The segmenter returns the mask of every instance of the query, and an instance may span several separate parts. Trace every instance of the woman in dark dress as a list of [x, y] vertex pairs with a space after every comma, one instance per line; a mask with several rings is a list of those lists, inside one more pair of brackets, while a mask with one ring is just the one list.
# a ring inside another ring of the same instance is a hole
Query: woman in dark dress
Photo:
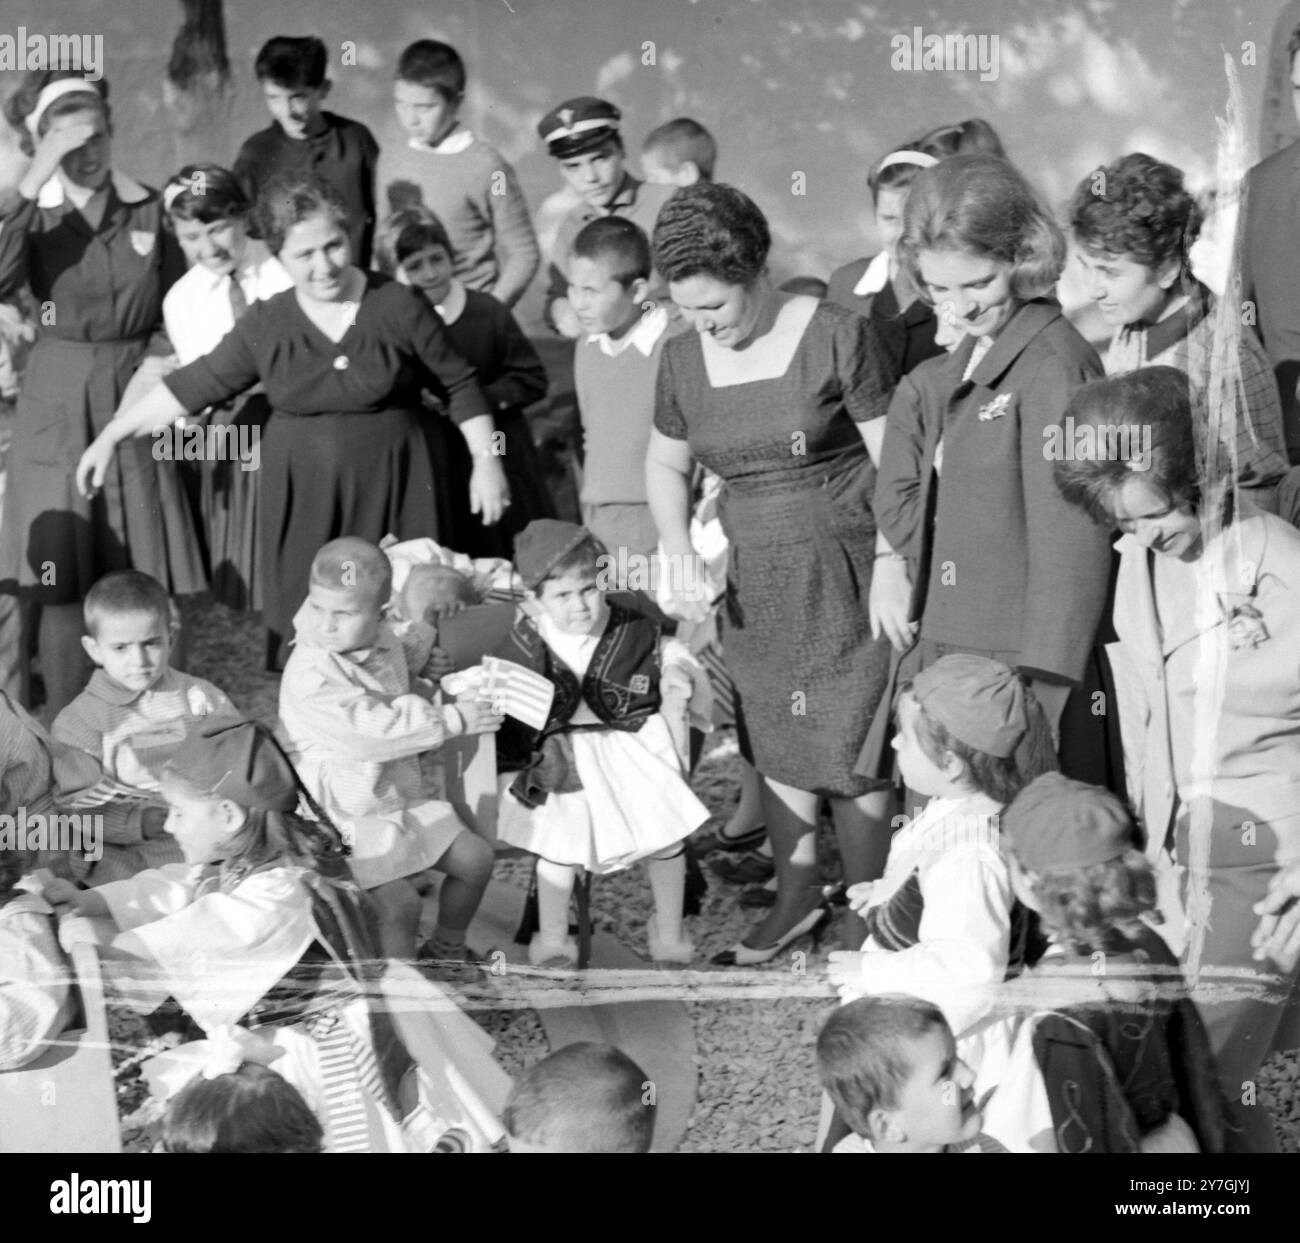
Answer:
[[[131, 378], [147, 355], [168, 353], [160, 332], [162, 294], [184, 271], [184, 259], [164, 224], [160, 195], [113, 167], [107, 85], [67, 71], [33, 71], [5, 103], [5, 114], [34, 158], [22, 181], [0, 204], [0, 301], [12, 301], [27, 285], [41, 307], [39, 338], [26, 366], [8, 464], [0, 575], [8, 592], [18, 591], [26, 609], [39, 608], [39, 648], [48, 709], [55, 714], [80, 691], [86, 675], [80, 602], [96, 579], [109, 572], [133, 567], [155, 576], [174, 596], [200, 592], [206, 585], [198, 539], [178, 473], [152, 459], [148, 444], [134, 444], [102, 472], [102, 490], [93, 502], [76, 494], [70, 472], [83, 450], [112, 417]], [[0, 639], [0, 684], [14, 694], [25, 679], [27, 645], [10, 605]]]
[[880, 876], [888, 846], [888, 797], [852, 771], [887, 674], [888, 648], [872, 640], [866, 607], [875, 535], [869, 502], [875, 475], [865, 446], [868, 424], [883, 418], [895, 380], [868, 319], [806, 296], [784, 296], [773, 289], [764, 271], [771, 237], [761, 211], [732, 187], [702, 183], [680, 191], [663, 207], [654, 232], [655, 261], [684, 315], [697, 331], [668, 341], [659, 370], [656, 420], [646, 461], [649, 500], [671, 572], [694, 565], [689, 530], [692, 468], [697, 460], [724, 479], [721, 519], [731, 544], [723, 644], [752, 761], [764, 778], [762, 801], [780, 883], [776, 905], [745, 941], [715, 958], [716, 963], [746, 965], [768, 961], [796, 938], [820, 926], [815, 830], [822, 798], [830, 801], [846, 878], [851, 883]]
[[343, 206], [332, 188], [315, 178], [294, 178], [266, 187], [258, 207], [265, 242], [289, 273], [296, 287], [251, 306], [213, 352], [178, 370], [104, 429], [77, 466], [77, 483], [90, 493], [99, 486], [120, 441], [166, 427], [180, 416], [229, 399], [262, 382], [272, 409], [262, 449], [262, 561], [269, 664], [282, 668], [294, 613], [306, 597], [311, 559], [324, 543], [346, 534], [377, 542], [389, 532], [401, 539], [439, 535], [434, 489], [420, 396], [426, 387], [442, 395], [474, 458], [469, 484], [471, 508], [491, 525], [509, 504], [508, 485], [492, 444], [495, 428], [472, 368], [453, 350], [440, 320], [419, 295], [387, 278], [352, 267]]

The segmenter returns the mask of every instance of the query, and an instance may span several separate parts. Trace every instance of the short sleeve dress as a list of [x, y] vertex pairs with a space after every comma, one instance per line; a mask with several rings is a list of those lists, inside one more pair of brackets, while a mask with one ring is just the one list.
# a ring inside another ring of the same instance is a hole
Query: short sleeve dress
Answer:
[[875, 526], [869, 503], [875, 474], [856, 424], [884, 415], [896, 376], [868, 319], [824, 301], [815, 310], [784, 375], [715, 388], [709, 380], [700, 337], [692, 332], [667, 341], [658, 377], [655, 426], [664, 436], [687, 441], [695, 458], [725, 482], [720, 517], [731, 545], [723, 637], [724, 658], [738, 690], [738, 721], [755, 766], [766, 776], [799, 789], [831, 796], [858, 797], [872, 786], [853, 769], [887, 678], [889, 645], [871, 638], [867, 601], [874, 555]]
[[[420, 394], [425, 387], [441, 395], [451, 418], [458, 423], [489, 412], [471, 366], [452, 348], [442, 322], [418, 293], [378, 274], [369, 272], [353, 324], [336, 344], [305, 315], [292, 289], [252, 305], [213, 352], [172, 373], [164, 382], [190, 413], [232, 398], [261, 380], [272, 410], [261, 444], [261, 562], [269, 667], [283, 669], [294, 614], [307, 595], [311, 559], [324, 543], [347, 534], [377, 543], [390, 532], [401, 540], [439, 535], [433, 476], [424, 422], [434, 416], [423, 411]], [[468, 480], [454, 480], [448, 486], [468, 487]]]

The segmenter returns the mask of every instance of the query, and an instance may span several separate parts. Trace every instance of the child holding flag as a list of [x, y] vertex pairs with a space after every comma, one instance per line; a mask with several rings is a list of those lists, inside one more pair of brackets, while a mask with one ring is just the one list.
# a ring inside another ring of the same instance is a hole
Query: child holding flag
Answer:
[[[532, 522], [515, 541], [515, 566], [529, 594], [510, 635], [496, 654], [555, 687], [552, 702], [540, 728], [524, 723], [511, 711], [498, 738], [498, 765], [509, 781], [500, 806], [499, 837], [539, 856], [537, 871], [539, 930], [528, 952], [532, 963], [577, 962], [577, 947], [568, 934], [568, 902], [579, 868], [599, 875], [645, 860], [656, 908], [647, 930], [651, 958], [665, 962], [689, 963], [694, 948], [681, 930], [686, 867], [683, 842], [710, 814], [686, 783], [664, 708], [665, 699], [689, 700], [694, 685], [692, 660], [683, 644], [663, 641], [662, 625], [638, 610], [633, 597], [605, 598], [611, 558], [605, 548], [585, 527], [546, 518]], [[499, 701], [502, 689], [498, 684], [491, 695]]]

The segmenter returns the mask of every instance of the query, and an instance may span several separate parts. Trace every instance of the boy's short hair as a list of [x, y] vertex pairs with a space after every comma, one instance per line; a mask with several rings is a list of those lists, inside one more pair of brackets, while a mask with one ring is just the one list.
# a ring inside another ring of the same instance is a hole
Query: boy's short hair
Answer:
[[260, 82], [270, 82], [288, 89], [305, 88], [319, 89], [327, 79], [328, 53], [324, 42], [316, 36], [275, 36], [262, 45], [255, 60], [255, 75]]
[[570, 255], [594, 260], [609, 257], [614, 278], [627, 289], [635, 279], [649, 279], [652, 271], [652, 259], [649, 239], [640, 227], [628, 219], [615, 216], [605, 216], [592, 220], [575, 236]]
[[650, 1149], [656, 1106], [645, 1099], [648, 1079], [644, 1071], [624, 1053], [613, 1046], [581, 1041], [561, 1048], [527, 1069], [515, 1081], [504, 1108], [503, 1123], [509, 1136], [558, 1153], [645, 1153]]
[[688, 117], [679, 117], [659, 125], [648, 134], [642, 146], [643, 153], [653, 150], [659, 153], [665, 166], [674, 172], [684, 163], [689, 161], [695, 164], [703, 181], [712, 180], [717, 154], [717, 144], [710, 132], [703, 125]]
[[901, 994], [884, 994], [855, 1000], [838, 1008], [826, 1021], [817, 1037], [816, 1054], [820, 1081], [842, 1118], [858, 1136], [869, 1136], [869, 1117], [875, 1109], [891, 1110], [898, 1107], [900, 1094], [914, 1070], [909, 1047], [934, 1028], [948, 1030], [948, 1023], [937, 1006], [915, 997]]
[[208, 1079], [198, 1075], [171, 1100], [164, 1121], [163, 1146], [168, 1153], [318, 1153], [323, 1151], [323, 1128], [299, 1091], [278, 1073], [257, 1063], [245, 1062], [235, 1071]]
[[445, 43], [424, 38], [408, 45], [400, 55], [395, 76], [399, 80], [436, 90], [452, 103], [463, 96], [466, 85], [466, 72], [464, 63], [457, 50]]
[[357, 537], [342, 537], [325, 544], [312, 559], [309, 583], [332, 590], [363, 593], [380, 606], [388, 604], [392, 588], [392, 569], [388, 557], [376, 546]]
[[147, 613], [161, 620], [164, 625], [170, 627], [172, 620], [171, 600], [165, 588], [152, 576], [136, 570], [126, 570], [107, 574], [95, 582], [88, 592], [83, 603], [83, 618], [86, 631], [92, 637], [96, 637], [102, 618], [133, 613]]
[[415, 203], [410, 206], [394, 211], [381, 222], [375, 236], [375, 254], [380, 270], [389, 275], [396, 275], [398, 268], [412, 255], [430, 246], [442, 246], [454, 263], [455, 253], [446, 228], [436, 215], [421, 203]]

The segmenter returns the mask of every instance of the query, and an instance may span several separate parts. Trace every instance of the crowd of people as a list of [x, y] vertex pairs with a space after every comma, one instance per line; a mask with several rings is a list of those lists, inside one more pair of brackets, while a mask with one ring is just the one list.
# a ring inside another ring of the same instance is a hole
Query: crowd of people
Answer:
[[[93, 934], [128, 1004], [185, 1040], [154, 1067], [171, 1151], [648, 1151], [655, 1115], [644, 1072], [619, 1050], [583, 1044], [555, 1051], [508, 1088], [480, 1032], [446, 997], [483, 970], [469, 934], [502, 847], [536, 857], [527, 956], [539, 968], [584, 966], [589, 878], [643, 863], [654, 905], [643, 950], [665, 969], [697, 961], [689, 923], [702, 856], [760, 917], [714, 965], [757, 968], [839, 921], [825, 976], [842, 997], [812, 1049], [824, 1087], [819, 1151], [1271, 1151], [1278, 1139], [1254, 1084], [1270, 1052], [1300, 1045], [1300, 678], [1288, 654], [1300, 650], [1300, 431], [1290, 175], [1298, 143], [1250, 172], [1232, 291], [1219, 300], [1192, 271], [1202, 209], [1179, 169], [1140, 152], [1085, 171], [1060, 212], [1045, 202], [986, 121], [970, 120], [900, 140], [865, 176], [881, 249], [820, 278], [773, 283], [769, 221], [748, 194], [713, 178], [718, 145], [704, 125], [682, 117], [653, 129], [631, 174], [617, 106], [589, 95], [563, 101], [536, 128], [578, 203], [561, 222], [545, 270], [547, 326], [572, 342], [581, 445], [579, 523], [558, 516], [529, 417], [554, 380], [512, 314], [543, 262], [526, 200], [511, 166], [460, 119], [467, 70], [450, 45], [421, 39], [400, 54], [392, 94], [407, 145], [382, 152], [365, 124], [326, 111], [328, 52], [317, 37], [275, 37], [254, 65], [273, 123], [244, 142], [232, 167], [189, 163], [156, 192], [115, 166], [108, 84], [68, 70], [32, 70], [4, 104], [31, 164], [0, 205], [0, 372], [17, 399], [0, 531], [0, 734], [6, 814], [86, 810], [103, 826], [102, 850], [0, 848], [0, 1072], [33, 1064], [71, 1019], [68, 939]], [[178, 601], [200, 593], [263, 619], [266, 669], [280, 676], [277, 728], [244, 719], [221, 688], [189, 672]], [[494, 737], [500, 802], [495, 835], [467, 823], [448, 798], [445, 760], [458, 738]], [[743, 762], [738, 805], [714, 831], [690, 780], [705, 734], [734, 725]], [[416, 965], [440, 1058], [431, 1063], [382, 1003], [386, 963]], [[1101, 356], [1056, 301], [1070, 247], [1112, 338]], [[824, 813], [832, 825], [839, 883], [827, 885], [817, 837]], [[420, 934], [434, 874], [441, 874], [433, 932]]]

